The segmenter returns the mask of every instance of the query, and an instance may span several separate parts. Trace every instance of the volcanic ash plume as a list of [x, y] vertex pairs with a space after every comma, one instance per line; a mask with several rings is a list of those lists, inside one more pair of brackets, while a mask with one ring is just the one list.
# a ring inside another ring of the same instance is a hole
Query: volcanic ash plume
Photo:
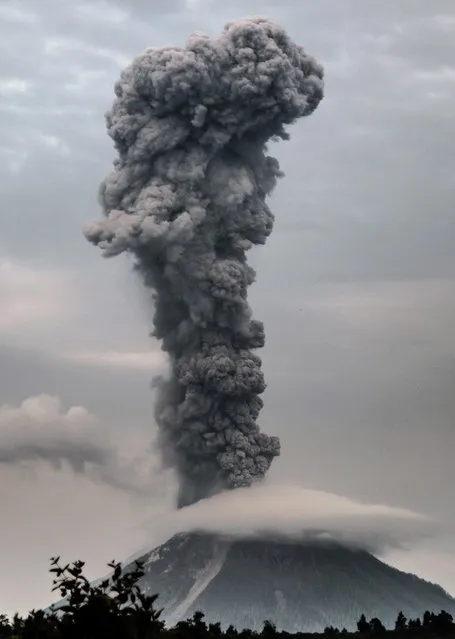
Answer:
[[159, 443], [165, 463], [176, 468], [180, 485], [179, 505], [184, 506], [224, 488], [247, 486], [263, 478], [280, 447], [278, 438], [261, 433], [256, 422], [263, 404], [260, 396], [265, 388], [260, 358], [251, 351], [264, 345], [263, 323], [253, 320], [246, 293], [256, 274], [246, 261], [246, 251], [254, 245], [264, 244], [272, 230], [274, 218], [265, 201], [281, 174], [277, 160], [265, 154], [268, 140], [289, 138], [283, 127], [313, 112], [323, 96], [323, 71], [321, 66], [292, 41], [281, 27], [259, 17], [228, 23], [220, 37], [214, 39], [198, 34], [190, 36], [185, 48], [168, 47], [147, 49], [125, 69], [115, 87], [116, 100], [106, 117], [108, 130], [118, 153], [113, 172], [103, 181], [99, 195], [106, 217], [85, 227], [86, 238], [101, 248], [105, 257], [131, 251], [146, 286], [154, 292], [154, 336], [162, 341], [162, 348], [170, 355], [171, 379], [159, 381], [156, 417], [159, 428]]

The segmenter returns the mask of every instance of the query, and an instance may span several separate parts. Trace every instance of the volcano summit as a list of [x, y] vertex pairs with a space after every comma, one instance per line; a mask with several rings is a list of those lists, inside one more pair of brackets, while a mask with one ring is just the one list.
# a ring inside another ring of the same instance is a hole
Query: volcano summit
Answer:
[[455, 616], [455, 600], [440, 587], [391, 567], [366, 551], [345, 546], [337, 542], [275, 540], [268, 538], [238, 538], [206, 533], [177, 534], [164, 544], [140, 557], [146, 572], [139, 585], [147, 594], [159, 593], [157, 605], [164, 608], [164, 617], [170, 625], [192, 616], [197, 611], [203, 611], [208, 622], [220, 622], [224, 628], [231, 624], [239, 629], [246, 628], [260, 630], [265, 620], [274, 622], [278, 629], [294, 632], [322, 632], [327, 625], [354, 630], [361, 613], [369, 619], [377, 616], [386, 626], [392, 627], [400, 610], [409, 618], [422, 618], [425, 609], [438, 613], [443, 609]]

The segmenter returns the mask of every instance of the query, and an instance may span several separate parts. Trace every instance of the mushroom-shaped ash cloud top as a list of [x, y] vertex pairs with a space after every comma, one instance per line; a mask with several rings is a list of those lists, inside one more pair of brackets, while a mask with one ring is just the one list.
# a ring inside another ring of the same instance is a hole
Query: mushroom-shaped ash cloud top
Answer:
[[323, 71], [321, 66], [287, 35], [280, 26], [263, 18], [249, 18], [227, 24], [218, 38], [192, 34], [184, 48], [168, 47], [147, 49], [125, 69], [115, 87], [116, 100], [106, 117], [108, 131], [118, 152], [113, 171], [101, 184], [100, 199], [106, 217], [86, 225], [85, 236], [108, 257], [131, 251], [146, 286], [154, 292], [154, 334], [170, 357], [171, 378], [159, 384], [156, 414], [164, 460], [177, 470], [181, 488], [179, 504], [186, 505], [221, 489], [249, 485], [263, 478], [280, 447], [278, 438], [261, 434], [256, 421], [262, 404], [260, 397], [265, 388], [260, 358], [251, 351], [264, 345], [263, 324], [254, 320], [246, 296], [256, 272], [246, 263], [246, 251], [254, 245], [264, 244], [272, 230], [274, 218], [265, 201], [281, 174], [277, 160], [267, 155], [266, 143], [272, 139], [287, 139], [286, 126], [314, 111], [323, 97]]

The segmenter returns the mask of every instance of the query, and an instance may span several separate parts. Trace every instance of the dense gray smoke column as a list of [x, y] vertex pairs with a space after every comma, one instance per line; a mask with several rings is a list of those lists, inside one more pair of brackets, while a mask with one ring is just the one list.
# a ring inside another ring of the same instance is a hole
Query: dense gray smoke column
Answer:
[[263, 404], [260, 396], [265, 388], [260, 358], [251, 351], [264, 345], [263, 323], [253, 320], [246, 293], [256, 274], [246, 261], [246, 251], [254, 245], [264, 244], [272, 229], [274, 218], [265, 201], [281, 174], [277, 160], [266, 155], [266, 144], [270, 139], [289, 138], [283, 126], [312, 113], [323, 96], [323, 71], [321, 66], [292, 41], [281, 27], [263, 18], [250, 18], [227, 24], [221, 36], [213, 39], [199, 34], [190, 37], [185, 48], [168, 47], [147, 49], [125, 69], [115, 87], [116, 100], [106, 117], [108, 131], [118, 152], [113, 171], [103, 182], [99, 194], [106, 218], [86, 226], [85, 236], [108, 256], [131, 251], [146, 286], [154, 292], [154, 334], [170, 357], [171, 379], [159, 382], [156, 418], [159, 428], [159, 442], [165, 462], [177, 469], [180, 486], [179, 506], [189, 504], [220, 489], [246, 486], [263, 478], [280, 447], [278, 438], [262, 434], [256, 422]]

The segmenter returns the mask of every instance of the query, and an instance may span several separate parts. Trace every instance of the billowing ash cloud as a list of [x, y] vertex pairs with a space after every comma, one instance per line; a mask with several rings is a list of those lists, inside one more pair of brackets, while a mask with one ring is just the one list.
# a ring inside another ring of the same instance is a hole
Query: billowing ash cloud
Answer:
[[159, 442], [165, 462], [177, 470], [180, 483], [179, 506], [191, 503], [222, 488], [247, 486], [263, 478], [280, 448], [279, 439], [261, 433], [257, 424], [265, 385], [260, 358], [252, 351], [264, 345], [263, 323], [254, 320], [247, 299], [248, 286], [255, 280], [255, 271], [246, 263], [246, 253], [253, 245], [264, 244], [272, 230], [274, 218], [265, 201], [281, 174], [277, 160], [267, 155], [266, 143], [272, 139], [288, 139], [284, 126], [313, 112], [323, 96], [323, 70], [319, 64], [289, 38], [283, 28], [260, 17], [228, 23], [219, 37], [214, 39], [198, 34], [191, 36], [184, 48], [147, 49], [125, 69], [115, 87], [116, 100], [107, 116], [107, 127], [118, 153], [113, 172], [103, 182], [99, 195], [106, 219], [88, 224], [85, 236], [108, 256], [132, 252], [145, 284], [154, 292], [154, 334], [170, 357], [171, 378], [159, 381], [156, 417], [159, 428]]

